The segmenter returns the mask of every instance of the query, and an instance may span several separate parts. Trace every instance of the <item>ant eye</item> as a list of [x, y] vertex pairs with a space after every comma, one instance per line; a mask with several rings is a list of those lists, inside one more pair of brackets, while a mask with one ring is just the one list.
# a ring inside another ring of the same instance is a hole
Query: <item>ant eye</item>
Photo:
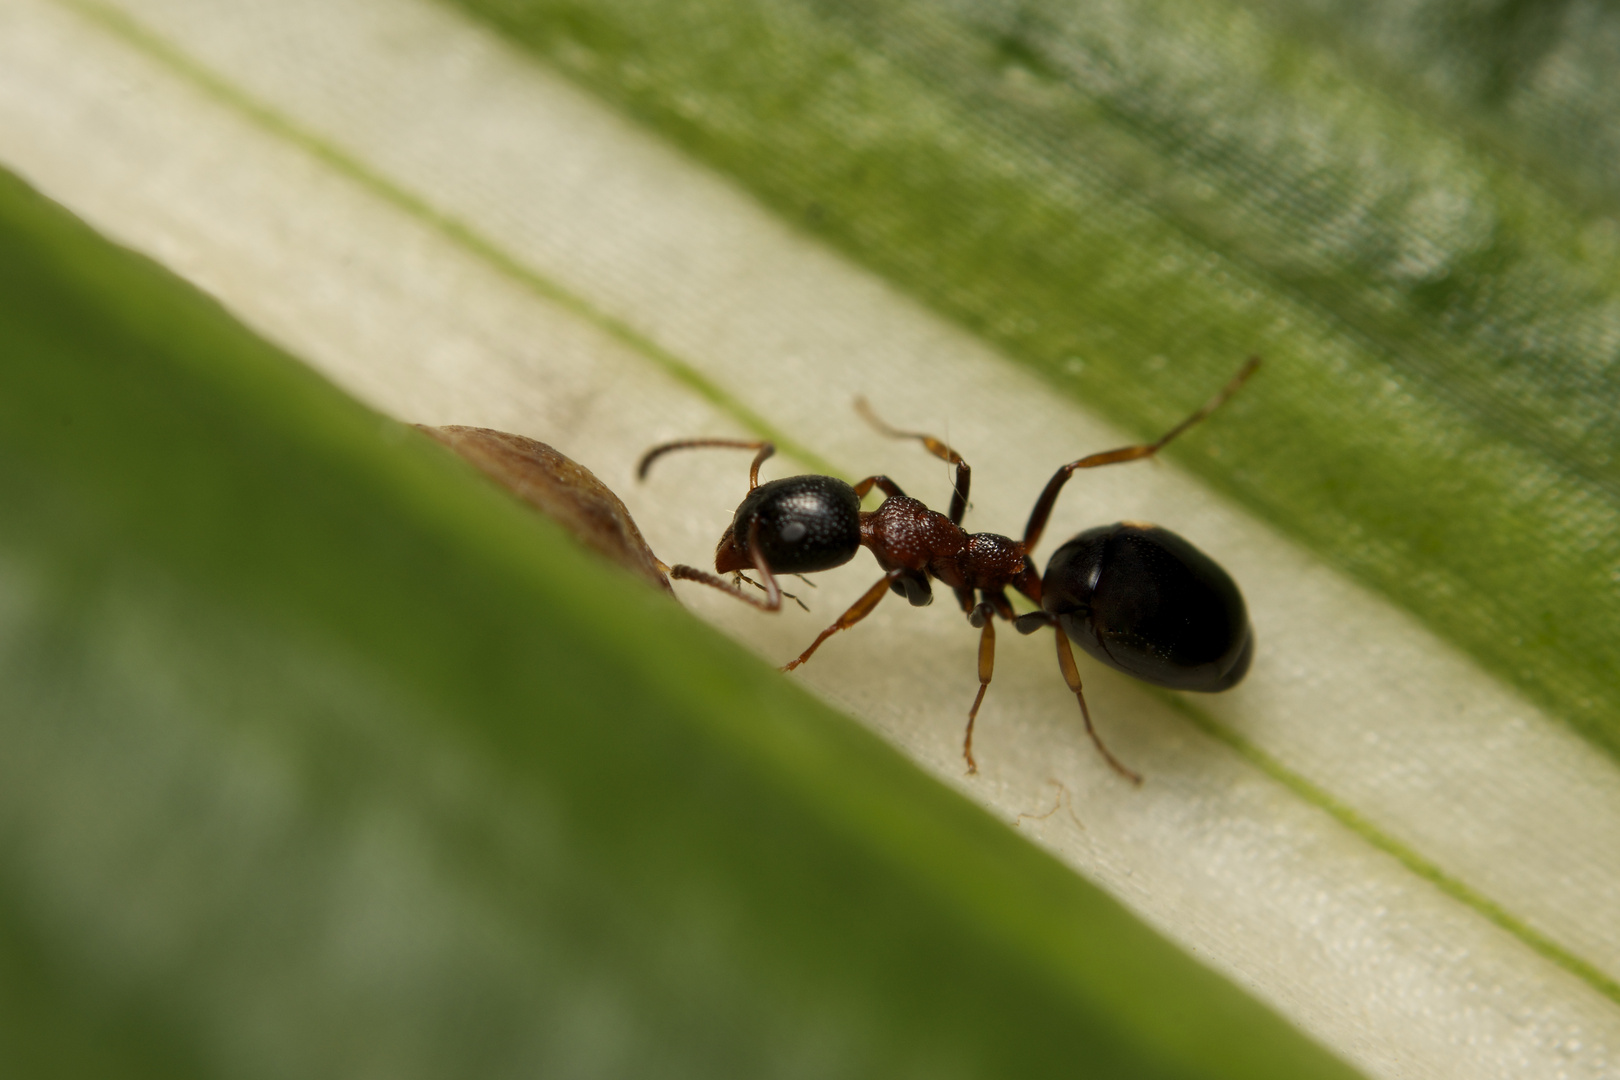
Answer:
[[796, 520], [785, 525], [782, 529], [780, 535], [781, 540], [786, 543], [795, 543], [803, 539], [808, 531], [808, 527], [803, 523]]

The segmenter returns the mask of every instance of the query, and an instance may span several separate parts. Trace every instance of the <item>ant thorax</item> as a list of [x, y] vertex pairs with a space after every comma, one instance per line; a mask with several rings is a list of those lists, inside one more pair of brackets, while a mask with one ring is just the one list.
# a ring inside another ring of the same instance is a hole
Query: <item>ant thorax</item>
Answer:
[[890, 496], [874, 511], [861, 514], [861, 543], [873, 552], [883, 569], [906, 569], [927, 572], [951, 589], [1003, 588], [1024, 571], [1025, 562], [1023, 545], [1005, 536], [989, 533], [969, 534], [945, 515], [908, 496]]
[[873, 552], [884, 569], [906, 569], [930, 572], [945, 584], [953, 587], [962, 584], [956, 566], [956, 557], [968, 547], [969, 535], [945, 515], [932, 510], [920, 501], [903, 495], [887, 497], [877, 510], [860, 514], [861, 544]]

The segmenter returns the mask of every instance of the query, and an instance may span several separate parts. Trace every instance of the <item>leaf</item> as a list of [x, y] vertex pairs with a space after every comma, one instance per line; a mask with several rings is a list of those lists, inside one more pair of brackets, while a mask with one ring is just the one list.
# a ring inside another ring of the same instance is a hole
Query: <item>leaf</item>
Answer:
[[[1620, 753], [1620, 688], [1611, 671], [1620, 634], [1620, 463], [1611, 452], [1620, 431], [1620, 235], [1614, 223], [1455, 130], [1449, 118], [1386, 90], [1377, 74], [1234, 3], [808, 3], [774, 0], [738, 5], [465, 0], [474, 10], [757, 191], [776, 207], [1044, 374], [1057, 389], [1101, 406], [1145, 437], [1165, 428], [1250, 352], [1272, 361], [1219, 465], [1190, 455], [1188, 465], [1330, 559], [1381, 589], [1614, 753]], [[1600, 50], [1620, 32], [1620, 19], [1568, 7], [1536, 15], [1542, 33], [1525, 57], [1466, 78], [1452, 105], [1488, 126], [1518, 83], [1546, 88], [1567, 52]], [[1476, 70], [1474, 44], [1507, 41], [1514, 24], [1461, 18], [1456, 27], [1399, 47], [1393, 63], [1428, 70]], [[1580, 65], [1590, 81], [1557, 87], [1560, 115], [1614, 117], [1615, 67]], [[1368, 15], [1295, 16], [1327, 38], [1342, 24], [1380, 41], [1417, 16], [1381, 8]], [[1142, 372], [1170, 357], [1185, 388], [1171, 399]], [[1582, 185], [1592, 170], [1549, 155], [1543, 169]], [[1571, 140], [1520, 121], [1531, 148]]]
[[4, 680], [2, 1001], [29, 1003], [0, 1015], [9, 1054], [50, 1068], [62, 1039], [106, 1050], [109, 1071], [335, 1074], [858, 1075], [1036, 1073], [1079, 1060], [1115, 1076], [1350, 1076], [1348, 1071], [1089, 887], [648, 588], [599, 564], [417, 435], [348, 401], [154, 266], [113, 249], [9, 177], [0, 182], [0, 314], [10, 359], [0, 370]]
[[[1332, 27], [1257, 68], [1218, 15], [1168, 6], [1166, 40], [1180, 43], [1148, 86], [1117, 85], [1121, 102], [1154, 105], [1149, 90], [1182, 88], [1147, 110], [1151, 124], [1056, 102], [1039, 149], [1050, 206], [1027, 213], [1030, 128], [1007, 105], [1053, 106], [1021, 70], [1074, 48], [1066, 13], [963, 64], [959, 9], [734, 6], [676, 12], [592, 5], [545, 42], [555, 61], [773, 198], [806, 177], [858, 212], [809, 224], [988, 333], [1051, 378], [1035, 379], [446, 11], [404, 0], [355, 0], [342, 6], [13, 0], [0, 36], [0, 149], [42, 185], [115, 236], [155, 253], [344, 386], [398, 418], [483, 424], [542, 438], [585, 462], [629, 503], [653, 546], [671, 560], [702, 561], [740, 493], [744, 463], [696, 454], [631, 484], [634, 458], [653, 441], [697, 434], [768, 433], [814, 470], [854, 477], [883, 469], [933, 502], [950, 478], [916, 450], [884, 441], [848, 409], [863, 390], [897, 424], [947, 436], [975, 464], [973, 527], [1014, 531], [1054, 464], [1128, 439], [1052, 386], [1086, 389], [1117, 417], [1155, 435], [1220, 382], [1257, 340], [1307, 338], [1310, 350], [1270, 352], [1262, 380], [1182, 442], [1180, 457], [1234, 492], [1260, 472], [1338, 477], [1343, 490], [1309, 488], [1301, 515], [1360, 501], [1385, 515], [1327, 530], [1352, 560], [1388, 562], [1387, 545], [1424, 523], [1424, 483], [1459, 505], [1490, 506], [1489, 484], [1459, 491], [1441, 446], [1478, 481], [1489, 426], [1460, 429], [1451, 371], [1399, 379], [1398, 365], [1368, 365], [1366, 335], [1333, 313], [1334, 288], [1366, 285], [1383, 255], [1335, 273], [1316, 211], [1333, 209], [1331, 174], [1297, 180], [1302, 140], [1308, 151], [1388, 139], [1416, 119], [1433, 127], [1431, 87], [1408, 101], [1371, 74]], [[1034, 836], [1216, 968], [1232, 973], [1292, 1020], [1373, 1074], [1516, 1075], [1557, 1069], [1600, 1076], [1619, 1036], [1620, 943], [1607, 913], [1620, 882], [1609, 856], [1620, 833], [1620, 772], [1475, 664], [1170, 466], [1100, 470], [1065, 495], [1051, 534], [1118, 516], [1162, 521], [1195, 538], [1241, 581], [1259, 628], [1257, 665], [1238, 691], [1211, 698], [1158, 697], [1087, 666], [1086, 692], [1111, 744], [1149, 783], [1133, 792], [1107, 775], [1085, 740], [1046, 647], [1006, 634], [978, 735], [984, 777], [960, 780], [961, 718], [974, 686], [972, 638], [949, 606], [883, 608], [795, 674], [918, 760]], [[811, 615], [756, 616], [683, 592], [683, 599], [775, 662], [791, 656], [870, 581], [870, 563], [821, 576]], [[1200, 154], [1259, 102], [1272, 123], [1223, 154], [1262, 162], [1216, 190]], [[1134, 11], [1091, 8], [1102, 44], [1138, 75], [1160, 34], [1132, 31]], [[1414, 219], [1386, 189], [1372, 189], [1382, 223], [1360, 211], [1330, 219], [1401, 252]], [[1052, 329], [1012, 317], [1041, 304], [1062, 333], [1098, 348], [1043, 358], [1024, 346]], [[1436, 139], [1397, 146], [1396, 165], [1417, 150], [1444, 158], [1454, 113]], [[1531, 386], [1508, 403], [1525, 414], [1557, 414]], [[604, 38], [621, 66], [591, 52], [603, 19], [620, 21]], [[1106, 274], [1075, 274], [1076, 236]], [[1241, 45], [1275, 26], [1238, 13]], [[1087, 139], [1081, 161], [1065, 141], [1078, 110]], [[1541, 492], [1544, 470], [1519, 479], [1515, 497]], [[1575, 522], [1591, 504], [1576, 498], [1552, 508]], [[772, 99], [769, 88], [800, 81], [803, 99]], [[1389, 463], [1410, 449], [1412, 478]]]

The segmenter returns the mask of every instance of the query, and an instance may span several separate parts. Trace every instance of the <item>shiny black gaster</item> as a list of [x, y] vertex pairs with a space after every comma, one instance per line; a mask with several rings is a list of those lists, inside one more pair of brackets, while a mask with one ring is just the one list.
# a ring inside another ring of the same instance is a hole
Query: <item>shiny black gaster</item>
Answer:
[[1104, 664], [1150, 683], [1180, 690], [1218, 692], [1236, 685], [1248, 671], [1253, 649], [1253, 636], [1243, 599], [1235, 583], [1220, 566], [1180, 536], [1161, 527], [1120, 523], [1086, 530], [1059, 548], [1050, 559], [1042, 583], [1042, 606], [1085, 651]]

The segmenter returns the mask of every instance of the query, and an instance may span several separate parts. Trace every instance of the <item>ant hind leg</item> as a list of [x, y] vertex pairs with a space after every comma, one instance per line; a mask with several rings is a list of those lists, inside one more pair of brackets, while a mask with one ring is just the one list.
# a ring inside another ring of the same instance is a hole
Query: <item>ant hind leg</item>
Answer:
[[1059, 663], [1066, 682], [1077, 698], [1087, 732], [1099, 752], [1115, 771], [1139, 787], [1142, 782], [1142, 777], [1119, 762], [1103, 743], [1093, 724], [1083, 694], [1080, 676], [1068, 638], [1061, 626], [1053, 622]]
[[1188, 429], [1206, 418], [1238, 391], [1260, 365], [1259, 357], [1250, 357], [1232, 378], [1213, 397], [1154, 442], [1123, 447], [1090, 455], [1060, 467], [1050, 480], [1037, 501], [1026, 526], [1023, 541], [1026, 551], [1033, 551], [1041, 537], [1059, 494], [1073, 473], [1078, 470], [1150, 458]]

